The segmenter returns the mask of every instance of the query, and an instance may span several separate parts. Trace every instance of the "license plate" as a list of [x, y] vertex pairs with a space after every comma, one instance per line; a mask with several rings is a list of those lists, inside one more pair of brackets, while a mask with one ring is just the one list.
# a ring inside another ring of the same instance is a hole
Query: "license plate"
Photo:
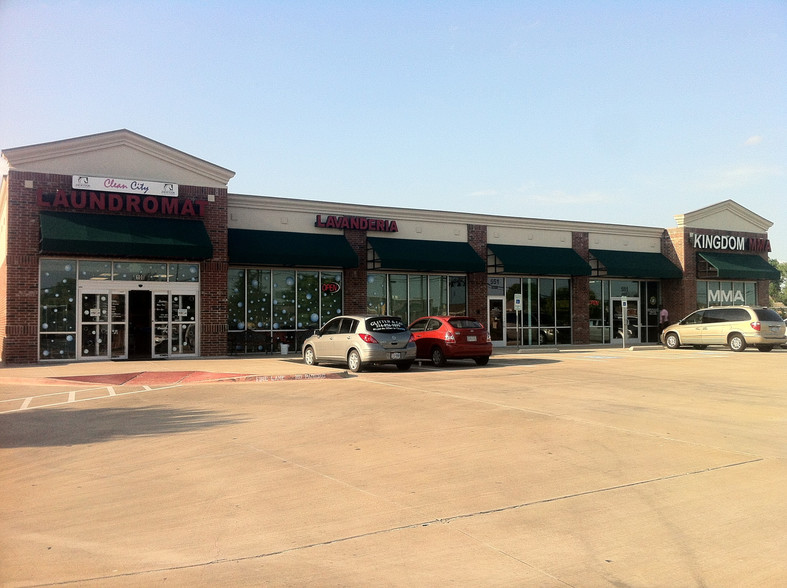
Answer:
[[468, 336], [467, 337], [467, 341], [470, 342], [476, 342], [477, 340], [476, 336], [470, 335]]
[[401, 352], [394, 352], [392, 353], [391, 354], [391, 359], [395, 360], [400, 359], [401, 359]]

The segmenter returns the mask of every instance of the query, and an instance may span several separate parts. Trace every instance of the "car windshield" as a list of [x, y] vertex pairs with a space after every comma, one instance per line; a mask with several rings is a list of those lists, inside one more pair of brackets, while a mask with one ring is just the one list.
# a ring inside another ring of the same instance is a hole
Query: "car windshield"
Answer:
[[390, 333], [396, 333], [404, 331], [408, 329], [401, 319], [397, 317], [375, 317], [366, 319], [366, 327], [369, 332]]
[[453, 327], [459, 329], [463, 329], [482, 328], [482, 325], [477, 321], [473, 319], [465, 318], [452, 318], [447, 322]]

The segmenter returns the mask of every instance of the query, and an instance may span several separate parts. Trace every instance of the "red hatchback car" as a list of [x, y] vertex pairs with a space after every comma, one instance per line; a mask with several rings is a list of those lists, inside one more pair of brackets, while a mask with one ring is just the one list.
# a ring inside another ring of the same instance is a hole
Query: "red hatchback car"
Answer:
[[435, 366], [444, 366], [447, 359], [473, 359], [477, 365], [486, 365], [492, 352], [492, 344], [490, 336], [484, 327], [474, 318], [463, 316], [430, 316], [417, 319], [409, 327], [417, 347], [417, 358], [431, 359]]

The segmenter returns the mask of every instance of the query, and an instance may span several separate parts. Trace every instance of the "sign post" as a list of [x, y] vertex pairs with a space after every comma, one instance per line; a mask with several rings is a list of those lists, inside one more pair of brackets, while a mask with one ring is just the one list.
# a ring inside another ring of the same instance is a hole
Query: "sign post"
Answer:
[[622, 321], [622, 330], [623, 348], [625, 349], [626, 345], [627, 327], [627, 296], [621, 297]]
[[517, 340], [518, 346], [522, 346], [523, 340], [523, 335], [522, 330], [524, 330], [520, 328], [520, 319], [522, 308], [522, 293], [514, 293], [514, 307], [516, 312], [517, 334]]

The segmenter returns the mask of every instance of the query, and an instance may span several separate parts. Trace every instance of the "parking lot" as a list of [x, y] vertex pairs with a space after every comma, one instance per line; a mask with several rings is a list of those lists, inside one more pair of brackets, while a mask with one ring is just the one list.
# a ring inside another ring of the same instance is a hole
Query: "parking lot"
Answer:
[[5, 586], [216, 586], [782, 586], [787, 585], [787, 349], [769, 352], [649, 348], [630, 350], [606, 348], [495, 354], [487, 367], [458, 361], [442, 369], [417, 365], [405, 373], [390, 365], [351, 375], [341, 366], [305, 366], [296, 356], [155, 362], [122, 362], [0, 369], [0, 585]]

